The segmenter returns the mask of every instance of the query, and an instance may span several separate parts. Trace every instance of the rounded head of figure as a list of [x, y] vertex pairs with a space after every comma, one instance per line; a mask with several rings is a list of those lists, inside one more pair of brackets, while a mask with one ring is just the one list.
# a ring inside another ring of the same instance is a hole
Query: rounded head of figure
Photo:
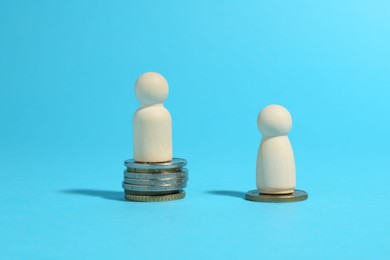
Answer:
[[164, 102], [168, 96], [169, 89], [167, 80], [160, 74], [155, 72], [148, 72], [141, 75], [137, 80], [135, 84], [135, 93], [136, 97], [142, 105], [146, 105], [159, 104]]
[[257, 125], [259, 130], [264, 137], [269, 137], [287, 135], [290, 131], [292, 127], [292, 119], [290, 114], [288, 110], [282, 106], [273, 104], [275, 105], [270, 105], [264, 108], [259, 114], [257, 120]]

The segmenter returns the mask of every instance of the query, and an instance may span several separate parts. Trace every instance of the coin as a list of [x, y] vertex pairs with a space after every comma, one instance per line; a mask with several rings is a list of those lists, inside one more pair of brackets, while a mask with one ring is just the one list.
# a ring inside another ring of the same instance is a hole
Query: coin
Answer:
[[186, 187], [186, 183], [176, 184], [170, 184], [150, 185], [133, 185], [123, 182], [122, 187], [126, 190], [143, 191], [147, 192], [152, 191], [164, 191], [179, 190]]
[[150, 173], [130, 172], [127, 170], [124, 171], [124, 174], [125, 178], [142, 179], [153, 179], [172, 178], [183, 178], [188, 176], [188, 170], [184, 168], [180, 170], [182, 171], [172, 172], [167, 173], [165, 172], [152, 172]]
[[124, 182], [128, 184], [141, 185], [155, 185], [174, 184], [181, 184], [187, 182], [188, 178], [184, 177], [185, 178], [169, 178], [155, 179], [151, 179], [129, 178], [125, 177], [124, 180]]
[[140, 202], [156, 202], [165, 201], [176, 200], [181, 199], [185, 197], [185, 193], [184, 191], [180, 191], [179, 193], [170, 194], [166, 195], [137, 195], [125, 193], [125, 196], [124, 196], [126, 200]]
[[156, 171], [160, 172], [164, 170], [175, 169], [179, 169], [183, 167], [188, 163], [185, 159], [177, 158], [173, 158], [171, 161], [167, 162], [147, 163], [137, 162], [133, 159], [126, 160], [124, 163], [127, 168], [134, 172], [145, 172], [143, 171], [150, 172]]
[[125, 193], [135, 195], [149, 195], [147, 196], [163, 195], [174, 194], [178, 192], [180, 190], [164, 191], [149, 191], [147, 192], [143, 191], [125, 190], [124, 191]]
[[308, 194], [304, 191], [295, 189], [292, 194], [284, 194], [276, 195], [278, 194], [273, 195], [269, 194], [263, 194], [259, 193], [259, 190], [255, 189], [257, 190], [252, 190], [247, 192], [245, 197], [247, 200], [259, 202], [294, 202], [306, 200], [308, 198]]

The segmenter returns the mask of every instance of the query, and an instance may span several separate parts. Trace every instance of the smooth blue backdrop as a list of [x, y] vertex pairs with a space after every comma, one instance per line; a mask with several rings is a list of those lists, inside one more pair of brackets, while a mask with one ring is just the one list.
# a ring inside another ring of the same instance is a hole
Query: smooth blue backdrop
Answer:
[[[389, 138], [390, 85], [390, 1], [347, 1], [134, 1], [0, 1], [0, 259], [364, 259], [388, 259], [390, 255], [390, 193]], [[124, 160], [132, 157], [131, 117], [138, 105], [133, 93], [133, 85], [138, 75], [148, 71], [161, 72], [169, 81], [171, 93], [165, 105], [172, 113], [174, 132], [174, 156], [188, 159], [190, 176], [186, 199], [167, 203], [133, 203], [124, 201], [121, 185]], [[262, 204], [242, 200], [244, 192], [255, 188], [255, 167], [256, 155], [261, 136], [256, 129], [256, 117], [261, 108], [272, 103], [282, 104], [290, 110], [294, 123], [290, 138], [296, 155], [298, 187], [309, 192], [310, 198], [306, 202], [286, 204]]]

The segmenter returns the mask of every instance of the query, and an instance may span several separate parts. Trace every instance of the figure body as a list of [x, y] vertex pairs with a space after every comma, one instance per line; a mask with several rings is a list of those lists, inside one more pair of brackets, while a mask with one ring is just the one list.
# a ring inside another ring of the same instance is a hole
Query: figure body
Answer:
[[158, 162], [166, 162], [172, 160], [172, 122], [170, 114], [163, 104], [168, 95], [168, 84], [164, 77], [157, 73], [151, 72], [142, 75], [137, 81], [135, 85], [136, 98], [140, 101], [141, 106], [134, 115], [133, 120], [133, 131], [134, 161], [149, 163]]
[[296, 178], [294, 154], [288, 137], [288, 134], [292, 126], [292, 120], [290, 114], [284, 107], [277, 105], [270, 105], [263, 109], [259, 114], [257, 123], [259, 130], [263, 135], [257, 156], [256, 177], [257, 186], [260, 193], [269, 194], [288, 194], [294, 191], [296, 184]]

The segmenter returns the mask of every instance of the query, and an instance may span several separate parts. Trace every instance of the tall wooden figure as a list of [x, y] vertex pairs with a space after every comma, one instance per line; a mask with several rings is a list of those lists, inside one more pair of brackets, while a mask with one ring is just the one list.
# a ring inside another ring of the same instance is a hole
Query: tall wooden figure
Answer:
[[262, 135], [262, 139], [259, 148], [257, 157], [256, 176], [257, 187], [261, 193], [268, 194], [286, 194], [293, 193], [296, 185], [296, 174], [294, 156], [293, 151], [288, 136], [292, 126], [292, 119], [290, 113], [284, 107], [277, 105], [271, 105], [264, 108], [259, 114], [257, 120], [257, 126]]
[[144, 74], [137, 79], [135, 86], [135, 94], [140, 103], [140, 107], [135, 113], [133, 119], [133, 142], [134, 160], [138, 162], [167, 162], [172, 160], [172, 123], [171, 116], [168, 110], [164, 107], [163, 103], [168, 96], [168, 84], [165, 78], [159, 74], [154, 72], [150, 72]]

